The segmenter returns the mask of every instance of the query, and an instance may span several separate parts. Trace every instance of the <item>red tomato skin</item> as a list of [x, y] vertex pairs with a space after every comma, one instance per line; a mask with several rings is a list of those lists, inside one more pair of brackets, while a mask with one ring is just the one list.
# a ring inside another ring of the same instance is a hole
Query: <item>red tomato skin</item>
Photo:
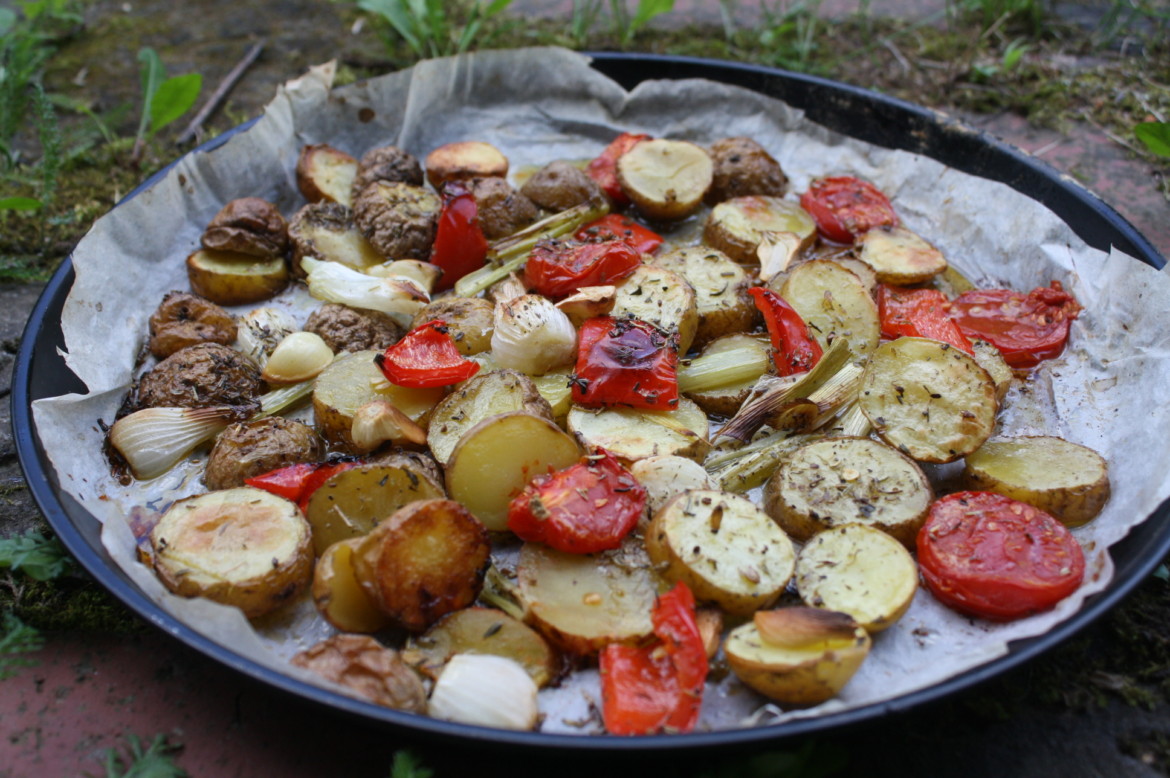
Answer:
[[553, 299], [559, 299], [574, 293], [581, 287], [609, 284], [629, 276], [642, 264], [641, 254], [627, 243], [617, 239], [598, 243], [574, 243], [558, 241], [543, 241], [536, 246], [526, 263], [524, 271], [525, 286]]
[[356, 466], [358, 461], [340, 461], [328, 463], [301, 463], [278, 469], [246, 479], [244, 484], [262, 489], [295, 502], [304, 513], [313, 493], [333, 475]]
[[604, 316], [586, 320], [578, 331], [578, 357], [572, 381], [571, 398], [576, 402], [589, 407], [618, 406], [668, 411], [678, 405], [677, 364], [677, 338], [669, 335], [653, 325], [637, 319]]
[[412, 388], [432, 388], [446, 386], [466, 380], [478, 373], [479, 363], [462, 357], [447, 330], [445, 322], [436, 319], [420, 325], [409, 332], [375, 359], [381, 371], [388, 381], [400, 386]]
[[1060, 356], [1067, 342], [1071, 322], [1076, 319], [1082, 309], [1075, 299], [1064, 291], [1059, 281], [1052, 281], [1050, 287], [1039, 287], [1026, 295], [1006, 289], [972, 290], [959, 295], [951, 304], [950, 317], [968, 338], [986, 340], [997, 348], [1010, 367], [1021, 369], [1033, 367], [1044, 360]]
[[574, 236], [576, 240], [586, 242], [602, 242], [619, 239], [642, 254], [650, 254], [657, 250], [663, 242], [663, 238], [648, 228], [621, 214], [611, 213], [582, 227]]
[[922, 579], [934, 596], [946, 605], [965, 614], [994, 621], [1009, 621], [1050, 609], [1081, 586], [1085, 569], [1084, 555], [1074, 536], [1059, 520], [1032, 506], [992, 492], [959, 492], [935, 501], [916, 541]]
[[640, 141], [651, 139], [650, 134], [622, 133], [613, 140], [600, 155], [587, 164], [586, 174], [594, 179], [616, 206], [621, 207], [628, 205], [630, 201], [622, 189], [617, 174], [617, 160]]
[[853, 244], [858, 237], [874, 227], [883, 226], [898, 226], [900, 222], [888, 198], [871, 183], [851, 176], [839, 176], [813, 180], [808, 191], [801, 196], [800, 204], [813, 218], [821, 235], [828, 240], [843, 244]]
[[756, 307], [763, 314], [773, 349], [773, 359], [778, 375], [785, 376], [806, 372], [814, 367], [823, 355], [822, 347], [809, 333], [808, 326], [792, 306], [775, 292], [761, 287], [752, 287], [747, 292], [753, 297]]
[[645, 488], [606, 451], [599, 457], [587, 457], [569, 468], [533, 479], [509, 505], [508, 526], [522, 540], [539, 542], [564, 552], [586, 554], [619, 547], [645, 510], [647, 496]]
[[877, 299], [882, 336], [891, 339], [903, 336], [928, 338], [949, 344], [973, 356], [973, 348], [970, 342], [948, 315], [949, 302], [943, 292], [933, 289], [909, 289], [878, 284]]
[[483, 266], [489, 247], [478, 220], [478, 206], [472, 194], [461, 181], [452, 181], [445, 184], [442, 191], [443, 203], [438, 222], [430, 262], [440, 267], [443, 272], [436, 286], [436, 291], [442, 291], [452, 288], [462, 277]]

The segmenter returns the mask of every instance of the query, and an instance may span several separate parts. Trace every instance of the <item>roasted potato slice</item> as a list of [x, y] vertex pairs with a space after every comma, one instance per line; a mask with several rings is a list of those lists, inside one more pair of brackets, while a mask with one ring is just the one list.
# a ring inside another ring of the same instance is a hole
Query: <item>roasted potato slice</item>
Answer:
[[432, 453], [441, 464], [447, 462], [463, 434], [486, 418], [512, 411], [522, 411], [553, 421], [552, 409], [528, 376], [512, 370], [503, 369], [473, 377], [439, 403], [435, 410], [428, 428], [427, 443]]
[[888, 443], [918, 461], [938, 463], [951, 462], [976, 450], [989, 438], [994, 426], [998, 406], [995, 385], [988, 373], [971, 356], [946, 344], [930, 339], [904, 337], [883, 344], [875, 350], [863, 374], [859, 405], [879, 436]]
[[652, 265], [642, 265], [617, 285], [613, 307], [610, 314], [614, 317], [629, 316], [654, 324], [669, 334], [678, 334], [679, 355], [688, 353], [698, 327], [699, 318], [695, 291], [683, 277], [672, 271]]
[[845, 338], [853, 354], [860, 358], [868, 356], [877, 346], [880, 339], [880, 322], [876, 303], [861, 279], [851, 271], [831, 260], [815, 260], [798, 265], [790, 271], [777, 291], [801, 316], [820, 345], [825, 349], [838, 337]]
[[918, 572], [916, 563], [906, 548], [886, 533], [861, 524], [846, 524], [819, 533], [809, 540], [801, 550], [796, 561], [795, 580], [798, 592], [806, 605], [848, 614], [871, 634], [892, 626], [909, 608], [918, 587]]
[[517, 585], [527, 620], [553, 644], [566, 652], [577, 655], [593, 655], [611, 642], [640, 643], [653, 634], [651, 614], [658, 591], [644, 551], [636, 541], [627, 541], [618, 549], [591, 555], [580, 555], [557, 551], [540, 544], [527, 543], [522, 547], [517, 565]]
[[291, 660], [292, 665], [309, 670], [333, 682], [349, 688], [357, 695], [378, 705], [420, 714], [426, 711], [426, 690], [417, 673], [402, 661], [397, 652], [383, 646], [377, 640], [364, 635], [335, 635], [294, 656]]
[[646, 535], [646, 548], [650, 558], [668, 580], [685, 582], [698, 600], [712, 602], [733, 615], [745, 616], [776, 601], [792, 577], [795, 557], [793, 544], [777, 524], [746, 497], [719, 491], [692, 490], [677, 496], [655, 514]]
[[354, 555], [363, 537], [354, 537], [333, 544], [320, 554], [316, 562], [311, 590], [315, 606], [323, 618], [340, 631], [350, 633], [372, 633], [382, 630], [389, 625], [390, 619], [372, 601], [361, 585], [354, 568]]
[[761, 243], [769, 233], [788, 233], [795, 236], [796, 252], [810, 245], [816, 236], [816, 226], [811, 216], [796, 203], [773, 196], [751, 195], [731, 199], [720, 203], [713, 208], [705, 223], [703, 237], [705, 243], [722, 251], [736, 262], [751, 266], [757, 265], [757, 251]]
[[711, 490], [716, 488], [706, 470], [694, 460], [672, 455], [664, 455], [637, 460], [630, 465], [629, 470], [647, 491], [647, 508], [652, 516], [677, 495], [687, 490]]
[[471, 607], [446, 615], [423, 634], [411, 638], [401, 655], [405, 661], [430, 678], [437, 679], [448, 660], [455, 654], [483, 654], [507, 657], [520, 664], [540, 688], [548, 685], [559, 673], [559, 658], [541, 635], [520, 621], [497, 609], [481, 607]]
[[376, 400], [383, 400], [392, 404], [420, 426], [425, 426], [434, 407], [445, 394], [442, 388], [410, 388], [397, 386], [387, 381], [373, 359], [380, 353], [376, 351], [362, 351], [339, 357], [316, 378], [313, 394], [314, 414], [318, 431], [333, 446], [352, 453], [361, 453], [351, 438], [354, 416], [361, 407]]
[[314, 547], [319, 555], [339, 541], [366, 535], [381, 522], [399, 509], [416, 501], [442, 498], [446, 496], [438, 485], [407, 468], [390, 465], [364, 464], [334, 474], [312, 494], [306, 508], [306, 517], [312, 527]]
[[964, 486], [970, 490], [995, 492], [1029, 504], [1054, 516], [1070, 527], [1078, 527], [1093, 519], [1102, 509], [1108, 500], [1111, 492], [1107, 464], [1104, 458], [1090, 448], [1052, 436], [1027, 436], [989, 440], [966, 457], [963, 478]]
[[289, 279], [288, 265], [283, 257], [261, 258], [235, 252], [201, 249], [188, 256], [186, 263], [188, 277], [192, 291], [196, 294], [220, 305], [231, 306], [255, 303], [271, 298], [284, 289]]
[[913, 547], [917, 533], [926, 518], [933, 495], [929, 482], [914, 461], [885, 444], [866, 438], [842, 437], [813, 441], [791, 452], [764, 488], [764, 509], [794, 539], [804, 543], [820, 531], [850, 523], [860, 523], [887, 533], [909, 548]]
[[533, 477], [571, 466], [580, 459], [581, 449], [575, 440], [547, 419], [520, 410], [487, 418], [472, 427], [460, 438], [449, 458], [446, 469], [446, 482], [449, 495], [467, 507], [485, 526], [494, 531], [507, 530], [507, 508], [512, 499]]
[[708, 439], [709, 423], [703, 411], [692, 401], [682, 398], [674, 410], [658, 411], [618, 408], [587, 408], [575, 405], [569, 412], [566, 427], [590, 448], [605, 448], [626, 463], [654, 456], [675, 455], [700, 461], [711, 447]]
[[1012, 384], [1014, 377], [1012, 369], [1006, 362], [996, 347], [983, 340], [974, 340], [971, 344], [973, 349], [975, 361], [988, 372], [994, 383], [997, 403], [1002, 404]]
[[[785, 608], [780, 610], [756, 613], [755, 621], [737, 627], [726, 638], [723, 648], [731, 669], [743, 683], [763, 695], [784, 705], [802, 707], [818, 704], [835, 696], [853, 676], [869, 652], [872, 642], [867, 632], [846, 615], [810, 608]], [[762, 616], [769, 628], [785, 638], [780, 644], [765, 640], [759, 622]]]
[[686, 141], [662, 139], [653, 139], [640, 142], [620, 156], [617, 163], [617, 175], [623, 191], [646, 217], [653, 220], [671, 221], [681, 219], [693, 213], [701, 204], [712, 182], [714, 167], [711, 157], [703, 148]]
[[358, 167], [358, 160], [350, 155], [327, 144], [313, 144], [304, 146], [299, 154], [295, 172], [298, 189], [308, 202], [313, 203], [324, 201], [337, 203], [349, 207], [352, 203], [352, 195], [351, 191]]
[[859, 259], [875, 270], [878, 282], [899, 285], [909, 285], [925, 282], [946, 269], [948, 264], [940, 251], [926, 240], [903, 226], [881, 226], [870, 230], [859, 238]]
[[434, 320], [440, 320], [444, 322], [459, 352], [465, 356], [483, 353], [490, 349], [492, 332], [494, 328], [494, 305], [483, 298], [466, 298], [454, 296], [447, 296], [429, 303], [415, 315], [411, 323], [412, 328]]
[[[730, 417], [740, 409], [761, 376], [767, 372], [771, 363], [770, 345], [766, 337], [741, 333], [723, 336], [707, 344], [698, 358], [692, 360], [679, 371], [680, 390], [709, 414]], [[719, 373], [746, 373], [745, 377], [726, 383], [718, 381]], [[698, 375], [700, 366], [709, 366], [712, 377]], [[724, 361], [732, 356], [734, 361]]]
[[354, 559], [357, 577], [372, 601], [398, 625], [414, 633], [424, 630], [443, 616], [470, 605], [479, 595], [490, 559], [491, 546], [487, 530], [465, 507], [451, 500], [436, 499], [410, 503], [387, 518], [366, 536], [358, 546]]
[[427, 180], [436, 190], [441, 191], [443, 184], [451, 180], [485, 177], [506, 177], [509, 169], [509, 162], [505, 155], [492, 145], [481, 141], [461, 141], [445, 144], [431, 151], [424, 160]]
[[759, 313], [746, 291], [750, 284], [746, 271], [719, 250], [700, 246], [676, 249], [654, 259], [653, 264], [676, 273], [689, 283], [695, 293], [698, 322], [691, 346], [700, 347], [720, 336], [752, 330]]
[[249, 619], [263, 616], [298, 596], [312, 581], [313, 559], [309, 526], [294, 502], [259, 489], [242, 487], [188, 497], [173, 503], [150, 532], [154, 569], [167, 589], [183, 597], [202, 597], [239, 608]]

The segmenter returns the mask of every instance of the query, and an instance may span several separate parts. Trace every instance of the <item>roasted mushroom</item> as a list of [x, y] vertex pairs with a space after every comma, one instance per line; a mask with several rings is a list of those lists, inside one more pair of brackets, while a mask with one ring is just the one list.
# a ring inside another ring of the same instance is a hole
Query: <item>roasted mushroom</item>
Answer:
[[371, 245], [386, 259], [428, 259], [434, 239], [441, 202], [435, 194], [418, 186], [376, 180], [360, 192], [355, 200], [354, 212], [357, 225]]
[[265, 258], [284, 257], [288, 247], [288, 234], [286, 221], [274, 204], [260, 198], [249, 197], [233, 200], [223, 207], [206, 228], [202, 237], [202, 245], [208, 249], [233, 252]]
[[322, 458], [324, 451], [323, 441], [311, 427], [301, 422], [274, 416], [234, 424], [226, 428], [218, 437], [209, 455], [204, 480], [208, 488], [214, 490], [226, 489], [245, 485], [245, 479], [290, 465], [317, 461]]
[[513, 188], [505, 179], [496, 177], [473, 178], [469, 183], [471, 192], [477, 204], [479, 221], [485, 237], [490, 241], [510, 235], [536, 221], [539, 215], [539, 209], [530, 199]]
[[164, 359], [185, 347], [207, 342], [229, 345], [235, 341], [237, 334], [237, 326], [231, 314], [218, 305], [196, 295], [172, 290], [165, 296], [159, 307], [149, 319], [149, 329], [151, 336], [149, 343], [151, 354], [160, 359]]
[[713, 180], [706, 197], [707, 203], [714, 204], [736, 197], [751, 195], [783, 196], [787, 187], [787, 178], [777, 161], [761, 146], [754, 140], [744, 137], [733, 137], [720, 140], [711, 145], [710, 154], [714, 162]]
[[562, 211], [583, 203], [600, 206], [606, 202], [606, 198], [600, 186], [581, 169], [567, 162], [561, 161], [553, 161], [534, 174], [522, 187], [520, 192], [541, 208], [551, 211]]
[[360, 351], [372, 349], [384, 349], [398, 341], [402, 334], [401, 328], [390, 316], [377, 311], [353, 308], [341, 304], [329, 303], [320, 307], [310, 315], [304, 326], [304, 330], [319, 335], [335, 353]]
[[196, 408], [216, 406], [230, 406], [240, 408], [243, 416], [250, 415], [249, 409], [256, 408], [263, 385], [259, 368], [247, 357], [229, 347], [214, 343], [203, 343], [184, 348], [163, 360], [141, 378], [138, 385], [136, 400], [137, 408], [156, 407], [179, 407]]
[[417, 158], [396, 146], [384, 146], [372, 149], [366, 152], [359, 161], [351, 192], [354, 202], [364, 189], [377, 180], [389, 183], [404, 183], [413, 186], [422, 186], [424, 182], [423, 170]]

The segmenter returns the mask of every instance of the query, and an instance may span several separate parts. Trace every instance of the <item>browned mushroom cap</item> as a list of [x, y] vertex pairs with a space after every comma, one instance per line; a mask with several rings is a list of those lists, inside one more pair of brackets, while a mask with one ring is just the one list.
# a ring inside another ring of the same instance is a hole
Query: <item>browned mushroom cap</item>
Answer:
[[376, 181], [365, 188], [354, 202], [354, 217], [358, 228], [377, 252], [387, 259], [428, 259], [434, 239], [441, 203], [437, 195], [420, 187], [402, 183]]
[[234, 252], [267, 258], [284, 257], [288, 247], [287, 223], [275, 205], [260, 198], [248, 197], [230, 201], [219, 212], [208, 225], [202, 237], [202, 245], [208, 249]]
[[539, 210], [531, 200], [512, 187], [505, 179], [497, 177], [476, 178], [468, 182], [470, 190], [477, 204], [479, 223], [487, 240], [493, 240], [510, 235], [536, 221], [539, 216]]
[[149, 320], [150, 341], [149, 346], [152, 355], [162, 360], [183, 348], [205, 342], [231, 345], [237, 338], [237, 325], [232, 315], [215, 303], [193, 294], [173, 290], [167, 294]]
[[707, 203], [714, 204], [736, 197], [752, 195], [782, 196], [787, 188], [787, 178], [777, 161], [756, 141], [745, 137], [732, 137], [717, 141], [709, 148], [714, 164], [713, 180], [706, 197]]
[[602, 205], [607, 201], [601, 187], [581, 169], [567, 162], [555, 161], [548, 164], [532, 176], [522, 187], [520, 192], [542, 208], [552, 211], [562, 211], [584, 203], [595, 205]]
[[423, 170], [418, 160], [411, 154], [395, 146], [390, 145], [371, 149], [364, 154], [359, 162], [352, 186], [352, 196], [355, 201], [362, 191], [372, 183], [379, 181], [403, 183], [413, 186], [422, 186], [424, 182]]
[[196, 408], [216, 406], [229, 406], [245, 409], [257, 407], [263, 384], [259, 368], [247, 357], [229, 347], [213, 343], [203, 343], [182, 349], [163, 360], [140, 379], [137, 390], [137, 407], [181, 407]]
[[320, 307], [310, 315], [304, 326], [304, 330], [319, 335], [335, 353], [352, 352], [375, 349], [382, 350], [395, 343], [401, 338], [402, 330], [392, 318], [381, 312], [353, 308], [340, 304], [330, 303]]

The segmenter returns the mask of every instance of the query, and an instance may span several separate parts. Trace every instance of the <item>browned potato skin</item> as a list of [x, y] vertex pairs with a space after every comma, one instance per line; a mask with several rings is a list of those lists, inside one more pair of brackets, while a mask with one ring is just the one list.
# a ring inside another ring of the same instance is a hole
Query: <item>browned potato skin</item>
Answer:
[[282, 257], [287, 253], [288, 243], [287, 223], [274, 204], [260, 198], [250, 197], [233, 200], [225, 205], [210, 222], [202, 237], [202, 245], [208, 249], [234, 252], [265, 258]]
[[354, 633], [373, 633], [385, 628], [389, 623], [390, 619], [373, 604], [357, 579], [353, 564], [354, 556], [362, 538], [358, 537], [337, 542], [327, 548], [318, 558], [315, 566], [311, 592], [315, 606], [323, 618], [340, 631]]
[[533, 202], [514, 188], [503, 177], [483, 177], [469, 180], [469, 188], [477, 204], [479, 223], [487, 240], [495, 240], [512, 234], [536, 221], [539, 216], [539, 210]]
[[383, 146], [368, 150], [359, 160], [351, 190], [351, 198], [356, 201], [361, 192], [372, 183], [379, 181], [390, 183], [402, 183], [421, 188], [424, 182], [422, 167], [413, 155], [395, 146]]
[[419, 187], [404, 183], [378, 180], [363, 188], [354, 200], [355, 223], [374, 249], [387, 259], [428, 259], [434, 239], [442, 201], [435, 194]]
[[152, 356], [163, 359], [186, 347], [206, 342], [230, 346], [237, 338], [237, 326], [233, 317], [219, 305], [196, 295], [178, 291], [172, 291], [165, 295], [159, 307], [149, 319], [150, 338], [149, 345]]
[[328, 303], [315, 310], [306, 321], [304, 330], [319, 335], [335, 354], [345, 351], [352, 352], [367, 350], [383, 350], [397, 342], [402, 337], [402, 330], [391, 317], [378, 311], [359, 309], [335, 303]]
[[417, 477], [430, 481], [438, 491], [445, 494], [444, 477], [442, 469], [438, 462], [428, 453], [397, 448], [382, 449], [364, 458], [365, 463], [371, 465], [378, 465], [402, 468], [412, 473]]
[[491, 339], [494, 329], [494, 305], [484, 298], [470, 298], [447, 296], [429, 303], [415, 315], [411, 323], [412, 329], [433, 320], [440, 320], [444, 322], [457, 348], [462, 355], [469, 356], [489, 351], [491, 346]]
[[[382, 261], [382, 257], [369, 245], [356, 226], [352, 210], [344, 204], [326, 201], [306, 204], [290, 219], [289, 232], [292, 255], [290, 265], [295, 278], [304, 278], [306, 274], [301, 263], [307, 257], [331, 261], [340, 261], [344, 264], [360, 269]], [[343, 257], [337, 256], [335, 251], [322, 250], [317, 241], [326, 232], [342, 235], [349, 233], [355, 240], [355, 255]]]
[[250, 304], [269, 299], [283, 290], [287, 285], [290, 273], [287, 262], [280, 258], [262, 258], [237, 252], [222, 251], [205, 248], [194, 252], [187, 257], [186, 265], [189, 284], [194, 293], [221, 305], [230, 306]]
[[204, 343], [185, 348], [166, 358], [140, 379], [136, 395], [136, 407], [179, 407], [198, 408], [216, 406], [232, 406], [241, 408], [241, 415], [246, 418], [256, 406], [263, 387], [259, 369], [249, 358], [229, 347], [213, 343]]
[[709, 149], [714, 165], [712, 185], [707, 194], [706, 201], [713, 204], [739, 196], [754, 195], [783, 196], [787, 189], [788, 180], [778, 162], [761, 146], [749, 137], [730, 137], [714, 142]]
[[209, 489], [220, 490], [244, 485], [245, 479], [290, 465], [318, 461], [324, 455], [324, 445], [317, 433], [307, 424], [277, 416], [232, 424], [218, 436], [209, 456], [204, 480]]
[[541, 208], [550, 211], [563, 211], [580, 204], [589, 204], [599, 206], [606, 204], [607, 200], [600, 186], [581, 169], [565, 161], [553, 161], [535, 173], [521, 188], [520, 192]]
[[348, 205], [352, 200], [352, 184], [357, 172], [358, 164], [357, 159], [345, 152], [326, 144], [313, 144], [304, 146], [299, 155], [295, 171], [298, 189], [308, 202], [313, 203], [325, 201]]
[[462, 141], [445, 144], [431, 151], [425, 159], [426, 175], [429, 182], [436, 190], [440, 190], [447, 181], [482, 177], [505, 177], [509, 169], [509, 163], [505, 155], [492, 145], [481, 141]]
[[382, 706], [424, 715], [426, 709], [426, 690], [419, 676], [394, 651], [383, 646], [376, 640], [367, 635], [334, 635], [295, 656], [290, 661], [295, 666], [307, 669], [329, 680], [351, 689], [363, 698]]
[[468, 606], [478, 597], [490, 559], [490, 540], [487, 529], [460, 504], [449, 500], [426, 500], [407, 505], [378, 525], [360, 544], [355, 561], [355, 569], [364, 589], [383, 611], [406, 630], [417, 632], [424, 630], [446, 614]]

